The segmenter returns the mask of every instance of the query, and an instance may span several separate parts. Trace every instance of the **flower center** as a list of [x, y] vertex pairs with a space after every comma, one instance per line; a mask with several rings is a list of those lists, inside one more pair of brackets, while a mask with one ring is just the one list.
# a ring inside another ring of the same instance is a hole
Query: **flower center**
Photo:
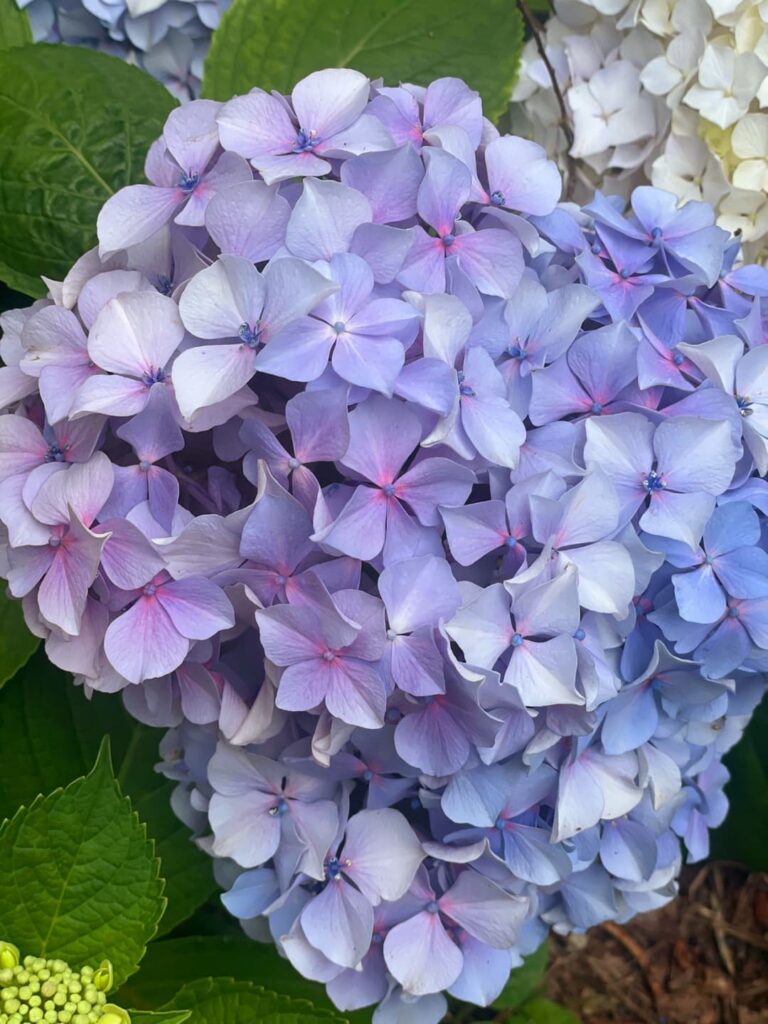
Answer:
[[60, 462], [65, 462], [65, 453], [63, 449], [56, 444], [50, 446], [44, 458], [45, 463]]
[[524, 639], [522, 635], [518, 632], [513, 634], [511, 641], [511, 645], [514, 647], [518, 647], [523, 644]]
[[451, 233], [442, 236], [442, 242], [443, 246], [447, 249], [453, 245], [455, 241], [455, 236]]
[[652, 469], [642, 481], [643, 488], [650, 494], [661, 490], [666, 487], [666, 483], [661, 473]]
[[460, 395], [467, 397], [474, 397], [476, 394], [475, 390], [469, 384], [465, 383], [465, 375], [463, 371], [459, 371], [457, 375], [458, 378]]
[[346, 331], [346, 324], [340, 321], [336, 321], [332, 326], [333, 331], [338, 335]]
[[142, 382], [147, 388], [151, 388], [155, 383], [164, 383], [167, 378], [166, 374], [162, 368], [157, 368], [151, 370], [142, 376]]
[[196, 173], [188, 172], [186, 174], [182, 174], [178, 182], [178, 187], [186, 194], [191, 194], [200, 182], [200, 175]]
[[391, 497], [395, 495], [395, 487], [393, 483], [388, 483], [382, 486], [382, 490], [386, 497]]
[[326, 864], [326, 877], [330, 880], [338, 880], [341, 876], [341, 864], [337, 858], [333, 858]]
[[520, 359], [525, 359], [527, 355], [526, 351], [518, 344], [509, 346], [506, 351], [510, 357]]
[[149, 597], [153, 597], [156, 593], [157, 587], [153, 584], [149, 583], [143, 588], [143, 592], [144, 596]]
[[289, 810], [288, 802], [284, 799], [280, 798], [274, 807], [270, 809], [268, 813], [273, 816], [284, 816]]
[[435, 900], [430, 900], [427, 904], [425, 908], [426, 911], [433, 914], [438, 912], [439, 908], [438, 902]]
[[306, 130], [302, 127], [297, 134], [296, 140], [296, 144], [293, 151], [296, 153], [311, 152], [319, 141], [315, 130]]
[[505, 204], [505, 196], [500, 190], [496, 190], [490, 194], [490, 201], [493, 206], [499, 207], [503, 207]]
[[752, 403], [748, 397], [737, 395], [736, 397], [736, 401], [739, 412], [742, 417], [747, 417], [752, 415], [753, 413]]
[[241, 341], [247, 346], [255, 349], [260, 342], [261, 336], [261, 330], [259, 322], [253, 327], [247, 323], [243, 323], [238, 330], [238, 335]]

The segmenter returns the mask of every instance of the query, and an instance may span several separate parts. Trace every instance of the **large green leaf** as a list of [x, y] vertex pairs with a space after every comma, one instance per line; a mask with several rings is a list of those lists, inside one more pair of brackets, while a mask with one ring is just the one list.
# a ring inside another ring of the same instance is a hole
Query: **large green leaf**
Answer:
[[209, 858], [196, 848], [186, 826], [177, 819], [170, 806], [171, 783], [154, 771], [161, 732], [139, 724], [126, 713], [117, 695], [95, 694], [90, 702], [66, 674], [49, 665], [41, 649], [18, 675], [0, 692], [0, 747], [3, 769], [0, 775], [0, 819], [13, 815], [18, 806], [86, 772], [94, 761], [102, 736], [110, 734], [114, 761], [121, 789], [131, 797], [134, 807], [156, 843], [167, 885], [168, 908], [160, 926], [163, 934], [191, 915], [216, 890]]
[[190, 1018], [192, 1010], [176, 1010], [152, 1012], [153, 1011], [142, 1011], [130, 1010], [130, 1016], [131, 1024], [182, 1024]]
[[19, 9], [14, 0], [0, 0], [0, 49], [4, 50], [25, 45], [32, 43], [32, 35], [28, 18], [25, 12]]
[[336, 1012], [317, 1008], [307, 1001], [266, 990], [249, 982], [237, 981], [230, 978], [203, 978], [184, 986], [167, 1005], [166, 1009], [189, 1009], [193, 1011], [188, 1024], [277, 1024], [313, 1024], [317, 1021], [323, 1021], [329, 1024], [345, 1024], [346, 1019]]
[[493, 1005], [500, 1008], [517, 1008], [531, 998], [538, 988], [542, 985], [549, 958], [548, 944], [546, 940], [534, 953], [524, 958], [524, 962], [519, 968], [513, 969], [505, 987]]
[[46, 294], [39, 275], [61, 279], [75, 260], [95, 243], [96, 217], [101, 206], [118, 188], [141, 179], [146, 150], [159, 133], [175, 101], [163, 86], [138, 69], [104, 53], [75, 47], [41, 44], [0, 51], [0, 278], [13, 288], [37, 297]]
[[375, 3], [356, 0], [235, 0], [215, 34], [206, 62], [203, 95], [222, 100], [247, 92], [255, 86], [289, 92], [298, 79], [325, 67], [352, 67], [392, 85], [402, 81], [426, 84], [438, 76], [460, 76], [483, 95], [487, 116], [496, 117], [506, 109], [517, 72], [522, 45], [522, 20], [512, 0], [379, 0]]
[[39, 639], [31, 634], [25, 624], [20, 603], [7, 597], [0, 590], [0, 689], [29, 660], [39, 643]]
[[[21, 809], [0, 829], [0, 862], [3, 866], [3, 881], [0, 890], [0, 934], [13, 936], [14, 942], [28, 954], [59, 957], [73, 964], [97, 964], [104, 956], [112, 960], [117, 984], [135, 971], [164, 911], [163, 883], [153, 845], [128, 798], [122, 796], [112, 770], [108, 742], [103, 744], [91, 773]], [[48, 740], [55, 745], [57, 733], [52, 730]]]
[[768, 870], [768, 740], [768, 700], [764, 699], [756, 711], [742, 739], [726, 756], [725, 762], [732, 776], [725, 790], [730, 804], [729, 813], [724, 823], [712, 836], [712, 853], [715, 858], [742, 861], [754, 870], [763, 871]]
[[[115, 998], [122, 1005], [130, 1004], [142, 1008], [162, 1005], [170, 1000], [179, 987], [203, 976], [220, 975], [265, 985], [274, 990], [311, 1001], [317, 1008], [333, 1010], [322, 986], [299, 975], [288, 961], [279, 956], [273, 946], [255, 942], [240, 936], [216, 935], [174, 939], [168, 938], [150, 945], [139, 972], [130, 979]], [[343, 1014], [353, 1024], [370, 1024], [371, 1010]]]
[[548, 999], [538, 998], [529, 1001], [514, 1014], [511, 1018], [507, 1018], [508, 1024], [580, 1024], [579, 1017], [565, 1007]]

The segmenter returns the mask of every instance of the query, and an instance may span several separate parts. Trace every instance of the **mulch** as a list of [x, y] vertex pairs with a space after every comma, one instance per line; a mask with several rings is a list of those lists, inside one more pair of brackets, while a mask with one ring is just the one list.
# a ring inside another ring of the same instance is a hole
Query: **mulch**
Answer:
[[553, 937], [551, 965], [548, 974], [548, 995], [571, 1009], [586, 1024], [768, 1024], [768, 874], [750, 873], [737, 863], [717, 862], [684, 871], [679, 898], [659, 910], [638, 916], [625, 925], [605, 924], [594, 929], [586, 936]]

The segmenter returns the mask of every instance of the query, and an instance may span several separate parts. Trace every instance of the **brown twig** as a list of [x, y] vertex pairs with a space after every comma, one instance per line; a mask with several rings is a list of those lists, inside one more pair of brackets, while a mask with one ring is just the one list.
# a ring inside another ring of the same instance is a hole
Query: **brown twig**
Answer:
[[560, 111], [560, 126], [565, 137], [567, 146], [566, 157], [566, 178], [564, 196], [566, 200], [571, 198], [576, 182], [576, 166], [575, 161], [570, 152], [574, 142], [574, 135], [565, 98], [559, 84], [556, 72], [546, 51], [546, 47], [543, 35], [543, 27], [535, 15], [530, 9], [525, 0], [516, 0], [516, 5], [529, 27], [533, 36], [537, 50], [549, 74], [554, 92]]
[[663, 994], [657, 979], [654, 975], [648, 954], [625, 930], [613, 922], [608, 921], [599, 926], [606, 931], [630, 953], [642, 969], [647, 986], [652, 996], [655, 1007], [658, 1012], [663, 1001]]
[[[758, 935], [737, 927], [725, 921], [721, 921], [720, 926], [725, 933], [730, 935], [749, 945], [762, 950], [768, 950], [768, 940], [765, 939]], [[711, 909], [701, 906], [697, 906], [693, 908], [695, 912], [706, 919], [711, 922], [717, 917], [716, 913]]]

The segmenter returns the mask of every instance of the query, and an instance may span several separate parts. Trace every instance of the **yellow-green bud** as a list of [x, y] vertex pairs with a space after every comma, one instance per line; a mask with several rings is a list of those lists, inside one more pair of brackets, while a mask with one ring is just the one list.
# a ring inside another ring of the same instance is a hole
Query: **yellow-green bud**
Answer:
[[102, 1016], [98, 1018], [98, 1024], [131, 1024], [130, 1016], [127, 1011], [113, 1004], [105, 1004], [102, 1010]]
[[96, 971], [94, 972], [92, 982], [99, 991], [107, 992], [112, 989], [114, 981], [113, 968], [111, 962], [105, 959], [101, 963]]
[[14, 945], [8, 942], [0, 941], [0, 968], [5, 969], [12, 969], [20, 964], [20, 953], [18, 948]]

